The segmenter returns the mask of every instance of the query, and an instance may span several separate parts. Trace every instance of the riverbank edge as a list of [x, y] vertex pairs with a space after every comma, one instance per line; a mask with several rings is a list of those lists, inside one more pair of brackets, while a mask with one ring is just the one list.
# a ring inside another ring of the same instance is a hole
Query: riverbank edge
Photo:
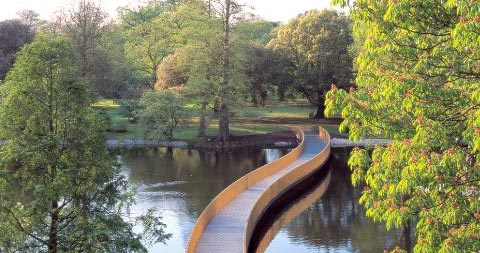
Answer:
[[230, 149], [253, 148], [293, 148], [298, 146], [299, 141], [294, 133], [290, 131], [279, 131], [281, 132], [276, 132], [264, 134], [254, 135], [232, 136], [230, 142], [224, 144], [218, 142], [216, 137], [206, 137], [200, 138], [194, 141], [185, 141], [181, 140], [169, 141], [145, 140], [139, 139], [112, 140], [107, 140], [106, 144], [108, 148], [121, 148], [125, 149], [144, 148], [158, 148], [162, 147], [171, 148], [187, 148], [203, 150], [217, 150]]

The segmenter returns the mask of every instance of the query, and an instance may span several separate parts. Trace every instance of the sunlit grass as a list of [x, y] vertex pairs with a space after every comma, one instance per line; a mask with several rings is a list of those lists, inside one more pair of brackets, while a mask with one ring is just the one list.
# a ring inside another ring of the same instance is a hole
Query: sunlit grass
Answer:
[[273, 118], [308, 118], [309, 114], [313, 112], [313, 107], [305, 100], [288, 100], [284, 102], [275, 102], [267, 105], [263, 107], [256, 107], [250, 106], [235, 110], [239, 116], [248, 117]]
[[122, 105], [116, 100], [112, 99], [101, 99], [96, 102], [96, 103], [92, 105], [92, 107], [97, 108], [102, 108], [106, 109], [111, 108], [118, 108]]
[[[232, 134], [237, 136], [263, 134], [287, 130], [289, 129], [281, 124], [289, 123], [288, 119], [296, 119], [309, 120], [309, 115], [315, 110], [305, 99], [299, 99], [282, 102], [273, 101], [264, 107], [243, 106], [234, 110], [235, 116], [231, 122], [230, 129]], [[108, 130], [109, 138], [114, 139], [145, 139], [143, 128], [140, 123], [133, 121], [125, 115], [120, 101], [109, 99], [101, 99], [92, 106], [109, 119], [110, 123]], [[188, 103], [185, 107], [191, 111], [192, 115], [187, 126], [183, 126], [177, 129], [174, 136], [175, 140], [193, 141], [197, 139], [198, 132], [199, 112], [199, 107]], [[218, 119], [210, 119], [206, 131], [207, 136], [216, 136], [218, 133]], [[339, 133], [337, 125], [325, 125], [325, 128], [334, 135], [339, 136], [346, 136], [345, 134]], [[270, 121], [264, 123], [263, 119]]]

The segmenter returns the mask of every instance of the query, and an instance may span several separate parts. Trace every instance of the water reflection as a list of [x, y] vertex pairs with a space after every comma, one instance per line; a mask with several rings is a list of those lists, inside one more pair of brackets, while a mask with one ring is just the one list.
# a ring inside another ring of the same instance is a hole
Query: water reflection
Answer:
[[385, 249], [391, 249], [398, 245], [402, 246], [401, 231], [386, 231], [383, 224], [376, 224], [365, 217], [365, 210], [357, 203], [360, 195], [360, 189], [352, 186], [350, 182], [350, 173], [346, 164], [348, 153], [337, 153], [333, 156], [333, 160], [330, 164], [331, 174], [331, 181], [327, 192], [319, 199], [282, 229], [264, 252], [271, 253], [289, 253], [293, 252], [300, 253], [321, 253], [326, 252], [330, 253], [357, 252], [381, 252]]
[[[327, 191], [331, 178], [331, 174], [329, 170], [326, 177], [320, 170], [320, 173], [315, 173], [313, 180], [318, 180], [317, 183], [309, 179], [299, 184], [313, 184], [315, 185], [311, 188], [302, 189], [300, 185], [289, 191], [299, 191], [301, 196], [294, 196], [297, 198], [292, 200], [290, 196], [282, 197], [278, 200], [266, 212], [266, 214], [259, 224], [257, 229], [252, 236], [252, 241], [250, 245], [249, 252], [263, 253], [271, 242], [282, 228], [290, 223], [290, 221], [298, 216], [321, 197]], [[268, 223], [268, 229], [262, 228], [260, 227]], [[277, 214], [279, 208], [281, 214]], [[271, 216], [273, 220], [269, 220]]]
[[[153, 245], [149, 251], [153, 253], [183, 253], [189, 235], [198, 216], [208, 203], [222, 190], [235, 180], [256, 168], [283, 155], [287, 151], [254, 149], [231, 152], [213, 152], [179, 149], [168, 152], [164, 149], [124, 151], [121, 156], [125, 174], [134, 185], [138, 187], [137, 202], [132, 211], [135, 214], [145, 213], [148, 208], [157, 208], [157, 213], [164, 217], [164, 221], [167, 225], [167, 232], [173, 235], [166, 245], [160, 244]], [[400, 231], [385, 231], [383, 224], [375, 224], [365, 217], [364, 210], [358, 203], [360, 190], [351, 186], [350, 173], [346, 165], [348, 153], [340, 153], [336, 150], [330, 167], [331, 173], [330, 185], [322, 197], [324, 184], [313, 184], [310, 192], [302, 197], [296, 196], [297, 201], [290, 213], [283, 215], [275, 226], [276, 230], [265, 243], [274, 238], [265, 252], [272, 253], [293, 253], [382, 252], [386, 248], [390, 249], [397, 245], [402, 246]]]
[[124, 151], [120, 157], [124, 168], [124, 173], [132, 184], [136, 186], [138, 191], [136, 198], [136, 205], [131, 209], [134, 215], [144, 213], [150, 208], [156, 208], [158, 213], [167, 225], [167, 232], [172, 234], [172, 238], [168, 240], [166, 245], [160, 244], [152, 245], [149, 252], [183, 253], [191, 230], [199, 214], [218, 193], [234, 181], [254, 169], [283, 155], [287, 151], [254, 149], [229, 152], [202, 151], [183, 149], [174, 149], [170, 152], [165, 149], [145, 149]]
[[283, 151], [279, 149], [265, 149], [265, 154], [266, 162], [269, 163], [273, 161], [282, 156], [285, 151], [283, 149]]

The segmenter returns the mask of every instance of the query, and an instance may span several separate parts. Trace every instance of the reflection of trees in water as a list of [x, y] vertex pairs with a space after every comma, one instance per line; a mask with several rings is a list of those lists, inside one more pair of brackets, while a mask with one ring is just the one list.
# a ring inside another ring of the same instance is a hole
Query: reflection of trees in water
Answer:
[[358, 199], [361, 193], [360, 189], [352, 186], [350, 179], [350, 172], [346, 164], [347, 156], [341, 155], [331, 163], [332, 176], [329, 188], [319, 201], [309, 207], [306, 211], [296, 218], [291, 221], [287, 228], [289, 236], [295, 238], [294, 240], [317, 248], [321, 248], [328, 252], [328, 250], [342, 248], [349, 252], [383, 252], [384, 249], [390, 249], [399, 244], [401, 233], [398, 231], [386, 231], [383, 224], [377, 224], [366, 218], [364, 209], [358, 203]]
[[165, 148], [157, 149], [137, 149], [123, 152], [122, 157], [122, 161], [126, 168], [129, 168], [129, 181], [140, 186], [154, 186], [148, 187], [148, 191], [161, 192], [172, 192], [179, 193], [179, 198], [185, 202], [186, 210], [178, 210], [182, 212], [188, 212], [189, 216], [195, 219], [214, 197], [231, 183], [252, 170], [266, 163], [265, 155], [265, 151], [260, 149], [240, 150], [229, 152], [202, 151], [189, 149], [175, 149], [169, 154]]

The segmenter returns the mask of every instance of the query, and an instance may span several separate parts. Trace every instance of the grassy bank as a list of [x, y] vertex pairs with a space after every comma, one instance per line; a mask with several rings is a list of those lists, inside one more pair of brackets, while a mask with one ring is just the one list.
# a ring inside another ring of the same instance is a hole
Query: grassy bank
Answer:
[[[331, 121], [325, 121], [312, 119], [308, 116], [313, 112], [313, 107], [305, 100], [289, 100], [284, 102], [271, 102], [264, 107], [244, 106], [234, 111], [235, 116], [231, 121], [231, 133], [236, 136], [247, 135], [263, 134], [287, 130], [289, 124], [310, 125], [322, 124], [333, 136], [346, 136], [338, 132], [338, 125], [330, 123]], [[144, 137], [141, 124], [132, 120], [129, 116], [127, 110], [122, 105], [122, 101], [114, 100], [102, 99], [92, 106], [108, 118], [111, 126], [108, 128], [109, 138], [121, 140], [128, 139], [143, 139]], [[198, 123], [198, 117], [192, 116], [190, 125], [177, 129], [174, 139], [179, 140], [194, 141], [197, 139]], [[218, 132], [218, 121], [215, 119], [210, 119], [207, 131], [207, 136], [215, 136]], [[194, 107], [189, 106], [193, 115], [197, 115]]]

